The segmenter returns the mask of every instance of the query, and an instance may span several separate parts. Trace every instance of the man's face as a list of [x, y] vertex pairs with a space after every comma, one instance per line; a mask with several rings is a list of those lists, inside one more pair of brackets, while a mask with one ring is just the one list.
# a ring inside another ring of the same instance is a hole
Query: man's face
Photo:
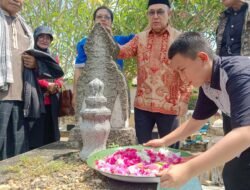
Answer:
[[95, 18], [95, 23], [100, 23], [102, 26], [111, 28], [112, 24], [111, 16], [109, 12], [105, 9], [101, 9], [97, 11]]
[[21, 10], [24, 0], [0, 0], [0, 7], [7, 12], [12, 16], [14, 16]]
[[194, 60], [180, 54], [176, 54], [170, 61], [170, 67], [175, 71], [179, 73], [181, 80], [190, 84], [194, 86], [195, 87], [199, 87], [205, 83], [206, 81], [206, 69], [204, 65], [202, 60], [197, 56]]
[[230, 7], [231, 7], [235, 4], [241, 1], [239, 0], [221, 0], [221, 1], [225, 7], [229, 8]]
[[158, 33], [165, 29], [168, 23], [170, 15], [170, 10], [168, 6], [163, 4], [154, 4], [150, 6], [149, 5], [148, 12], [148, 18], [150, 26], [154, 32]]

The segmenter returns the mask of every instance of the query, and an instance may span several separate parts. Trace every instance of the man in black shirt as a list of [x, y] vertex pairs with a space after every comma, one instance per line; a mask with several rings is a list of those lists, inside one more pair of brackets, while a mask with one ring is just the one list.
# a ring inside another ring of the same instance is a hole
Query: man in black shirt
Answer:
[[173, 143], [189, 136], [202, 127], [207, 121], [207, 119], [216, 113], [218, 109], [230, 117], [231, 125], [225, 137], [208, 150], [200, 155], [190, 160], [185, 163], [173, 166], [159, 174], [161, 177], [161, 185], [165, 187], [175, 187], [183, 184], [192, 177], [221, 164], [226, 163], [223, 172], [223, 177], [226, 190], [249, 190], [250, 188], [250, 113], [250, 58], [241, 56], [219, 57], [215, 55], [206, 41], [199, 33], [193, 32], [188, 32], [181, 35], [171, 46], [169, 50], [168, 56], [171, 61], [170, 66], [179, 73], [182, 80], [190, 83], [196, 87], [200, 87], [198, 100], [192, 118], [187, 121], [170, 134], [160, 139], [150, 141], [144, 145], [157, 147], [160, 146], [173, 144]]

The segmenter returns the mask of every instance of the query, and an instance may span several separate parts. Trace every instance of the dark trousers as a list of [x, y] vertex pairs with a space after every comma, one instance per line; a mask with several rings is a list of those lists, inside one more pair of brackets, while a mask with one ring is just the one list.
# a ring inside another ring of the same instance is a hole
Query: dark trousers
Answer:
[[[179, 121], [176, 115], [169, 115], [158, 113], [150, 112], [134, 108], [135, 126], [137, 139], [139, 144], [142, 144], [152, 139], [152, 131], [156, 123], [157, 125], [158, 131], [160, 138], [161, 138], [168, 134], [177, 128], [179, 124]], [[179, 143], [176, 144], [170, 146], [173, 148], [178, 148]]]
[[[245, 151], [241, 154], [239, 158], [237, 157], [230, 161], [225, 164], [223, 171], [223, 179], [225, 187], [226, 190], [250, 190], [250, 147], [249, 149]], [[222, 112], [223, 120], [223, 129], [225, 134], [229, 133], [232, 129], [231, 122], [231, 118], [223, 113]]]
[[243, 152], [239, 158], [238, 157], [226, 163], [223, 170], [223, 179], [225, 187], [225, 190], [250, 190], [250, 147], [247, 151]]
[[54, 116], [52, 108], [50, 105], [47, 105], [45, 106], [46, 110], [46, 114], [44, 116], [44, 144], [49, 144], [53, 142], [59, 141], [60, 139], [60, 133], [58, 123], [58, 115]]
[[24, 152], [28, 151], [28, 147], [27, 130], [24, 126], [23, 109], [23, 102], [19, 101], [0, 101], [0, 160], [6, 159]]
[[28, 125], [29, 131], [29, 149], [31, 150], [60, 140], [60, 134], [58, 124], [58, 120], [57, 113], [55, 114], [53, 113], [52, 108], [49, 104], [45, 106], [46, 112], [45, 114], [41, 114], [41, 116], [39, 119], [31, 121], [30, 119], [29, 123], [29, 127]]

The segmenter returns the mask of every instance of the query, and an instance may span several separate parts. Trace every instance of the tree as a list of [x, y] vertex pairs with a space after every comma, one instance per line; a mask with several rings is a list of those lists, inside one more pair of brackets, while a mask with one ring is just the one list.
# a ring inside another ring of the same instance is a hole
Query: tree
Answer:
[[[52, 27], [55, 33], [55, 37], [52, 46], [52, 52], [58, 52], [61, 62], [61, 64], [65, 72], [65, 79], [73, 79], [74, 60], [76, 55], [76, 44], [82, 37], [87, 36], [93, 26], [92, 17], [94, 10], [101, 5], [105, 5], [111, 8], [114, 13], [114, 34], [124, 34], [137, 33], [143, 30], [147, 26], [146, 7], [147, 5], [144, 0], [61, 0], [31, 0], [25, 1], [25, 5], [22, 14], [33, 29], [42, 24], [48, 25]], [[177, 29], [184, 31], [198, 31], [203, 32], [210, 41], [214, 43], [215, 26], [216, 28], [218, 15], [221, 10], [221, 6], [219, 0], [172, 0], [173, 12], [171, 22]], [[129, 80], [133, 78], [136, 74], [136, 64], [134, 60], [126, 60], [125, 65], [125, 73]]]

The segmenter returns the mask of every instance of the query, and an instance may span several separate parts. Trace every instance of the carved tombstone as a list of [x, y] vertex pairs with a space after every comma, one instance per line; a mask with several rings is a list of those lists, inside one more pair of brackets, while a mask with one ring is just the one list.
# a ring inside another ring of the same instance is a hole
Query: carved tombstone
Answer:
[[110, 130], [110, 122], [109, 122], [111, 114], [110, 110], [105, 107], [107, 100], [103, 95], [103, 91], [104, 87], [103, 82], [98, 79], [94, 79], [93, 81], [89, 83], [89, 91], [90, 95], [85, 99], [86, 107], [81, 113], [82, 120], [80, 123], [80, 129], [82, 137], [83, 143], [83, 147], [81, 153], [80, 151], [80, 156], [82, 160], [86, 160], [90, 154], [94, 153], [101, 150], [106, 149], [106, 145]]
[[119, 129], [126, 127], [128, 127], [129, 105], [126, 80], [122, 73], [118, 68], [114, 60], [117, 56], [119, 51], [119, 47], [114, 41], [110, 34], [99, 24], [95, 24], [94, 28], [89, 36], [85, 46], [85, 50], [87, 57], [87, 61], [79, 78], [77, 86], [77, 106], [76, 117], [80, 117], [79, 116], [80, 109], [84, 110], [86, 106], [84, 102], [85, 98], [89, 96], [89, 92], [87, 88], [88, 83], [96, 78], [100, 79], [104, 84], [104, 95], [107, 99], [107, 108], [111, 110], [111, 127]]

